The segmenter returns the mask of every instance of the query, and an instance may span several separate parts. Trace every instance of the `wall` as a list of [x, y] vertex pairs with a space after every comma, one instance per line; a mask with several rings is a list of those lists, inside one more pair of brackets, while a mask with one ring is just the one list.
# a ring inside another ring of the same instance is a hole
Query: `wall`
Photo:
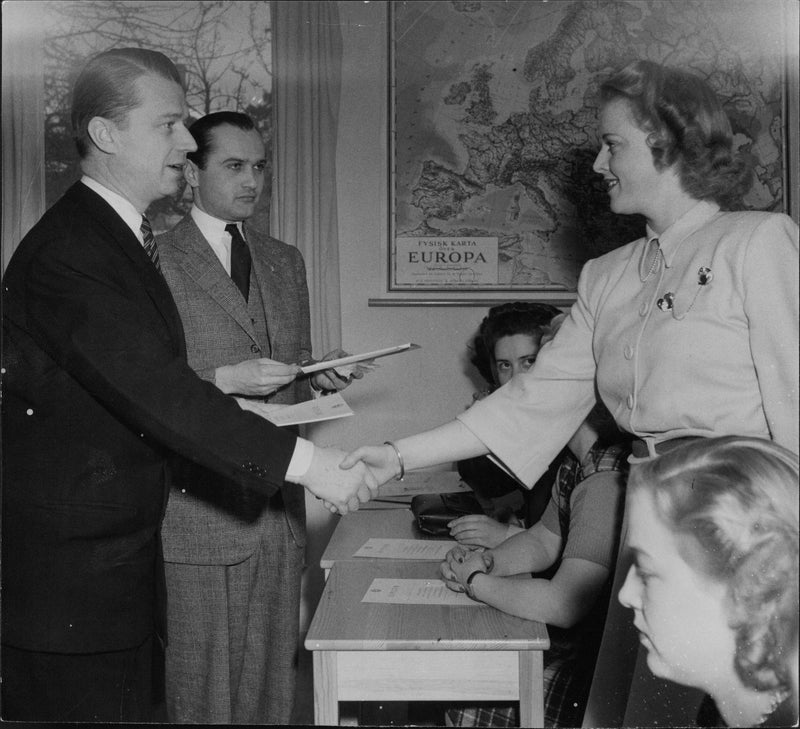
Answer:
[[[485, 312], [485, 307], [368, 307], [368, 299], [380, 297], [386, 290], [385, 249], [387, 245], [387, 85], [386, 2], [339, 1], [344, 50], [337, 161], [343, 348], [353, 353], [412, 341], [422, 348], [378, 360], [379, 368], [345, 390], [345, 398], [355, 413], [354, 417], [317, 425], [307, 433], [315, 443], [346, 448], [402, 437], [449, 421], [469, 403], [476, 384], [467, 373], [466, 346]], [[315, 606], [323, 583], [318, 562], [338, 517], [333, 516], [311, 497], [308, 501], [308, 561], [302, 619], [304, 626]]]

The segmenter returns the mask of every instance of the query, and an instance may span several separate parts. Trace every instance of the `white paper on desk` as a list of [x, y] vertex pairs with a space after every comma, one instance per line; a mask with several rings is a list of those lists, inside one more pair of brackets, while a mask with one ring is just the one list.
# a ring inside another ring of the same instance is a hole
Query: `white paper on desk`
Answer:
[[455, 540], [440, 540], [381, 538], [370, 538], [352, 556], [357, 557], [420, 560], [443, 560], [449, 550], [458, 544]]
[[479, 607], [485, 605], [469, 598], [463, 593], [458, 593], [449, 589], [442, 580], [429, 579], [375, 578], [362, 599], [366, 603], [430, 605], [467, 606]]
[[342, 398], [341, 394], [337, 392], [323, 397], [284, 407], [269, 412], [265, 416], [269, 421], [279, 426], [284, 426], [323, 421], [353, 415], [353, 411]]
[[301, 373], [308, 374], [323, 370], [330, 369], [359, 362], [369, 361], [377, 358], [413, 349], [418, 349], [420, 346], [412, 343], [407, 343], [365, 353], [350, 355], [336, 359], [318, 361], [306, 366], [301, 366]]

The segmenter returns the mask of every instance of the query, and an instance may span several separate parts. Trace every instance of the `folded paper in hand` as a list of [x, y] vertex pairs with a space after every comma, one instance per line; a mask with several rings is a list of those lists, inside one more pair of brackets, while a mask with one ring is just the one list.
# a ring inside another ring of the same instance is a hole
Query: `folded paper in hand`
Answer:
[[319, 361], [301, 367], [302, 374], [310, 374], [319, 371], [336, 368], [345, 365], [368, 361], [378, 358], [414, 349], [418, 349], [420, 346], [412, 343], [407, 343], [365, 353], [350, 355], [336, 359]]
[[354, 415], [352, 410], [338, 392], [327, 396], [270, 411], [265, 416], [269, 421], [278, 426], [285, 426], [324, 421]]

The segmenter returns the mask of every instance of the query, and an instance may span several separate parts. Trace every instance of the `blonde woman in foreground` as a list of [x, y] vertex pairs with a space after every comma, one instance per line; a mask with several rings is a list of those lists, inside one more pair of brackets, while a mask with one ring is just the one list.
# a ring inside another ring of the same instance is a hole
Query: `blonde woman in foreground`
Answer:
[[696, 441], [630, 469], [626, 508], [631, 521], [628, 542], [635, 558], [619, 595], [620, 603], [634, 610], [634, 622], [647, 653], [647, 664], [654, 675], [707, 692], [698, 720], [700, 726], [797, 726], [798, 710], [798, 456], [767, 440], [734, 436]]

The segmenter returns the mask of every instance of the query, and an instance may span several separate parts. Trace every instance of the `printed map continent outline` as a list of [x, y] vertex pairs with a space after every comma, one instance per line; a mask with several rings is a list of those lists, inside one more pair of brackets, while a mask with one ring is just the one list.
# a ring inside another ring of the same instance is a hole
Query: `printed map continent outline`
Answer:
[[689, 0], [679, 3], [650, 0], [619, 2], [474, 2], [397, 3], [395, 13], [396, 54], [395, 237], [497, 237], [499, 242], [498, 288], [575, 290], [582, 263], [642, 235], [643, 220], [613, 215], [608, 209], [607, 198], [591, 168], [596, 151], [597, 85], [612, 72], [637, 56], [691, 69], [706, 77], [725, 102], [740, 150], [753, 158], [757, 180], [745, 203], [752, 209], [782, 210], [782, 125], [780, 53], [764, 53], [766, 33], [752, 23], [753, 4], [744, 1]]

